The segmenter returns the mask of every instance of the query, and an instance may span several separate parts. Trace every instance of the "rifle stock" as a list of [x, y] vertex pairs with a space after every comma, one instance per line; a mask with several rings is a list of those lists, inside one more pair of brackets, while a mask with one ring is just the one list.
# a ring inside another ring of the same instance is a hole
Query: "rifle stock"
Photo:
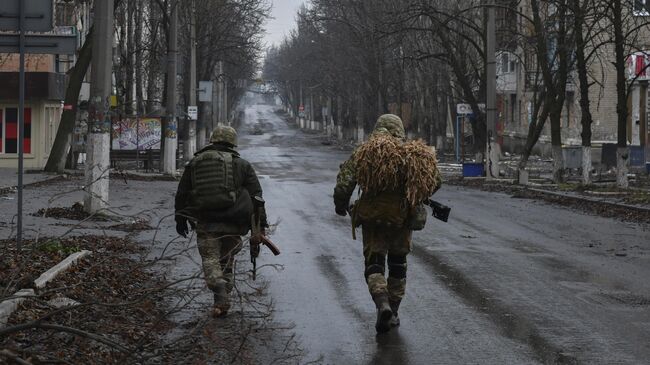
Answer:
[[280, 251], [278, 247], [267, 237], [263, 235], [261, 237], [261, 243], [271, 250], [275, 257], [276, 256], [280, 255], [281, 252]]

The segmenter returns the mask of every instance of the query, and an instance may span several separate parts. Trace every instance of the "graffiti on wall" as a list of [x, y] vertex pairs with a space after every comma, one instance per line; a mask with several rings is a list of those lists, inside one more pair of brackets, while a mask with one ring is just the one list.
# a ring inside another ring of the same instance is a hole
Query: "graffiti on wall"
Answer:
[[161, 120], [158, 118], [142, 118], [136, 123], [136, 119], [127, 119], [113, 122], [112, 139], [112, 150], [133, 150], [160, 149], [161, 133]]

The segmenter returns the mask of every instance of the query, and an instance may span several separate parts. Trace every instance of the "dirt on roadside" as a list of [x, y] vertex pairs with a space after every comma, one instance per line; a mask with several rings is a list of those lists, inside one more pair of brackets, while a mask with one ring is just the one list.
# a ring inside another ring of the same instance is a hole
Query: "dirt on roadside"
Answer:
[[[250, 282], [246, 271], [237, 273], [239, 287], [233, 299], [233, 307], [228, 317], [216, 319], [208, 317], [209, 307], [192, 322], [180, 324], [174, 321], [174, 314], [183, 310], [185, 305], [196, 306], [191, 302], [178, 305], [196, 293], [196, 280], [203, 281], [199, 276], [173, 282], [154, 268], [159, 263], [145, 259], [146, 248], [130, 239], [104, 236], [80, 236], [56, 239], [26, 240], [20, 253], [16, 252], [15, 241], [9, 240], [0, 241], [0, 246], [5, 254], [0, 257], [1, 300], [9, 297], [20, 288], [33, 288], [33, 280], [72, 253], [84, 249], [91, 250], [93, 254], [82, 259], [69, 270], [61, 274], [44, 288], [36, 291], [36, 297], [25, 301], [9, 318], [8, 327], [0, 329], [0, 364], [11, 356], [36, 364], [55, 363], [106, 364], [181, 363], [220, 364], [226, 363], [253, 364], [258, 363], [260, 345], [275, 348], [274, 359], [293, 358], [298, 351], [292, 338], [283, 339], [281, 344], [271, 319], [272, 305], [266, 301], [265, 286]], [[168, 335], [172, 332], [177, 333], [173, 338]]]
[[[484, 191], [505, 193], [514, 198], [538, 200], [591, 214], [610, 218], [614, 218], [629, 222], [650, 224], [650, 191], [636, 189], [619, 189], [613, 186], [604, 185], [592, 186], [583, 186], [579, 184], [565, 184], [542, 187], [546, 192], [502, 181], [492, 182], [480, 179], [445, 178], [445, 184], [470, 188]], [[573, 197], [565, 193], [573, 193]], [[552, 193], [559, 193], [563, 195], [557, 195]]]

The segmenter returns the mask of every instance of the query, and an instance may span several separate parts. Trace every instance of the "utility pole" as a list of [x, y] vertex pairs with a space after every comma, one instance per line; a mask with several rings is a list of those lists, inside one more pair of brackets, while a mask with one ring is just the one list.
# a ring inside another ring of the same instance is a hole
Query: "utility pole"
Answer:
[[[189, 106], [197, 106], [196, 94], [197, 94], [197, 79], [196, 46], [196, 25], [195, 2], [191, 0], [190, 29], [190, 68], [189, 91]], [[184, 148], [183, 153], [185, 161], [190, 161], [196, 151], [196, 124], [197, 122], [189, 117], [184, 143]]]
[[494, 0], [491, 0], [488, 5], [487, 12], [488, 17], [487, 22], [487, 41], [486, 88], [487, 135], [486, 146], [486, 175], [487, 179], [497, 179], [499, 176], [499, 170], [500, 147], [496, 141], [496, 67], [495, 54], [496, 48], [495, 13]]
[[177, 130], [176, 108], [177, 106], [176, 81], [177, 75], [177, 50], [178, 28], [178, 0], [171, 3], [170, 23], [167, 58], [167, 97], [166, 116], [167, 120], [165, 134], [163, 165], [163, 173], [168, 174], [175, 175], [176, 171]]
[[87, 158], [85, 172], [85, 189], [84, 208], [86, 212], [93, 214], [108, 206], [109, 190], [109, 177], [110, 129], [111, 125], [110, 110], [110, 99], [112, 74], [112, 59], [114, 2], [109, 0], [95, 1], [94, 12], [93, 51], [91, 65], [91, 94], [89, 106], [89, 131], [86, 149]]
[[223, 117], [224, 116], [223, 99], [224, 79], [225, 75], [223, 73], [223, 61], [218, 61], [217, 95], [217, 107], [218, 109], [216, 114], [217, 116], [217, 125], [224, 125], [225, 121]]
[[300, 81], [299, 88], [299, 110], [298, 114], [299, 120], [299, 124], [300, 128], [304, 128], [304, 114], [305, 116], [304, 109], [303, 88], [302, 78]]
[[19, 251], [21, 251], [23, 227], [22, 229], [23, 211], [23, 185], [24, 163], [24, 129], [25, 87], [25, 4], [21, 1], [19, 5], [19, 41], [20, 55], [19, 84], [19, 108], [18, 112], [19, 116], [18, 135], [18, 176], [17, 227], [16, 246]]
[[226, 125], [230, 125], [230, 122], [228, 114], [228, 80], [224, 77], [223, 84], [223, 106], [224, 124]]

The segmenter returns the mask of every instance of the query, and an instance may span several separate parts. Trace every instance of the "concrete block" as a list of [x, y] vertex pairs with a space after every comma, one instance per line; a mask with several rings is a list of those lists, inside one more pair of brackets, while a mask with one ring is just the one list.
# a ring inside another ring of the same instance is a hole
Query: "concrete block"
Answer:
[[0, 305], [0, 328], [4, 328], [7, 324], [8, 319], [13, 312], [18, 309], [19, 305], [28, 297], [34, 296], [34, 289], [22, 289], [15, 293], [12, 298], [1, 302]]
[[[37, 278], [34, 282], [36, 288], [43, 288], [59, 274], [69, 268], [80, 259], [91, 254], [93, 252], [87, 250], [83, 250], [72, 254], [50, 269]], [[19, 305], [27, 298], [35, 295], [34, 289], [21, 289], [13, 295], [13, 298], [0, 302], [0, 328], [5, 327], [11, 314], [18, 309]], [[68, 298], [64, 298], [68, 300], [57, 304], [66, 305], [72, 305], [74, 301]]]
[[528, 185], [529, 183], [529, 172], [523, 169], [519, 169], [518, 172], [518, 183], [521, 185]]
[[43, 288], [58, 275], [68, 269], [78, 261], [78, 260], [91, 254], [92, 252], [87, 250], [83, 250], [72, 254], [44, 273], [38, 278], [34, 282], [36, 288]]

